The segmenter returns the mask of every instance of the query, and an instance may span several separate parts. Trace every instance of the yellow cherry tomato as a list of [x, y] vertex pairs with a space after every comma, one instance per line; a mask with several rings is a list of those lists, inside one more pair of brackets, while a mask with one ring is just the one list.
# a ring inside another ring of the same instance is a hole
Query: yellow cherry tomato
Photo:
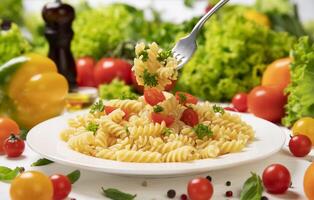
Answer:
[[249, 10], [244, 13], [244, 17], [249, 20], [253, 21], [258, 24], [269, 28], [271, 25], [269, 18], [265, 15], [261, 13], [254, 10]]
[[313, 200], [314, 198], [314, 192], [313, 188], [314, 184], [314, 164], [312, 161], [312, 163], [307, 169], [304, 176], [303, 185], [304, 191], [306, 195], [309, 200]]
[[54, 62], [50, 59], [44, 56], [36, 54], [26, 54], [28, 55], [24, 55], [30, 59], [21, 65], [20, 67], [14, 74], [11, 78], [8, 90], [8, 94], [10, 98], [15, 99], [17, 99], [20, 95], [21, 90], [24, 86], [25, 82], [29, 80], [33, 75], [49, 72], [53, 72], [57, 73], [57, 68]]
[[312, 143], [313, 146], [314, 144], [314, 118], [308, 117], [304, 117], [295, 122], [292, 128], [293, 135], [298, 135], [300, 134], [305, 135], [309, 137]]
[[[46, 102], [50, 102], [61, 101], [65, 98], [68, 92], [68, 84], [66, 79], [62, 75], [52, 72], [54, 73], [46, 73], [38, 74], [34, 76], [28, 81], [24, 83], [24, 86], [21, 97], [26, 100], [33, 103], [34, 104], [41, 104]], [[19, 99], [20, 102], [23, 99]]]
[[28, 171], [21, 174], [14, 179], [11, 184], [10, 191], [11, 200], [52, 200], [53, 196], [53, 186], [51, 181], [48, 176], [47, 176], [40, 172], [36, 171]]

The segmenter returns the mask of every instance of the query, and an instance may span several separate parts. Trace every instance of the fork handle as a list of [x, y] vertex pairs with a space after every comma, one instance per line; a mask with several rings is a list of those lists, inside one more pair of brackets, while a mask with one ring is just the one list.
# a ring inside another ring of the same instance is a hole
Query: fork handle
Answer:
[[230, 0], [220, 0], [217, 4], [206, 13], [198, 22], [194, 27], [190, 34], [190, 36], [196, 38], [196, 37], [200, 30], [208, 19], [218, 10]]

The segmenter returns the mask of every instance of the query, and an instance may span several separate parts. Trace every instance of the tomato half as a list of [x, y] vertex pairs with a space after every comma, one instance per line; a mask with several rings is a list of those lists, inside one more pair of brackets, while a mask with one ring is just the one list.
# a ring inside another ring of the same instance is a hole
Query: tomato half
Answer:
[[175, 119], [174, 117], [170, 115], [166, 115], [159, 113], [155, 113], [154, 111], [151, 115], [151, 118], [153, 122], [161, 124], [164, 121], [165, 122], [167, 127], [171, 126], [173, 123]]
[[4, 142], [11, 134], [15, 134], [16, 135], [20, 133], [20, 130], [18, 124], [16, 122], [9, 118], [4, 117], [0, 117], [0, 154], [3, 154], [4, 152], [3, 146]]
[[247, 110], [248, 105], [247, 104], [247, 96], [249, 96], [245, 93], [239, 93], [235, 95], [232, 99], [232, 104], [234, 107], [235, 108], [240, 112], [246, 112]]
[[83, 57], [76, 60], [77, 79], [77, 82], [78, 86], [84, 86], [95, 87], [94, 74], [93, 72], [96, 61], [91, 57], [86, 56], [88, 57]]
[[105, 106], [104, 110], [107, 115], [108, 115], [112, 112], [118, 108], [111, 106]]
[[272, 164], [265, 169], [262, 176], [262, 180], [264, 185], [266, 189], [269, 193], [277, 194], [281, 194], [285, 192], [286, 192], [289, 187], [291, 182], [291, 178], [289, 170], [284, 166], [280, 164]]
[[38, 171], [28, 171], [19, 175], [12, 181], [10, 189], [10, 194], [11, 200], [52, 200], [53, 196], [53, 188], [52, 183], [48, 177], [42, 173]]
[[19, 138], [20, 137], [13, 135], [15, 134], [11, 134], [11, 136], [5, 140], [3, 144], [3, 148], [5, 153], [8, 157], [17, 157], [21, 155], [24, 151], [25, 147], [24, 141]]
[[287, 98], [280, 89], [276, 87], [266, 86], [257, 86], [249, 93], [248, 98], [248, 111], [252, 113], [257, 116], [272, 122], [279, 122], [284, 115], [285, 112], [284, 107], [287, 101]]
[[204, 178], [198, 178], [190, 180], [187, 187], [189, 198], [192, 200], [210, 200], [213, 194], [213, 187], [211, 183], [208, 179]]
[[69, 194], [71, 192], [72, 186], [70, 181], [67, 176], [62, 175], [58, 174], [57, 174], [50, 176], [50, 179], [52, 183], [53, 187], [53, 199], [56, 200], [62, 200], [66, 198]]
[[100, 60], [99, 60], [96, 65], [94, 70], [94, 74], [95, 82], [98, 87], [99, 84], [106, 83], [110, 83], [113, 79], [117, 78], [124, 81], [127, 85], [132, 83], [131, 74], [131, 64], [126, 61], [121, 59], [111, 58], [104, 58]]
[[289, 142], [289, 147], [290, 151], [294, 156], [299, 157], [303, 157], [307, 155], [311, 150], [312, 149], [312, 145], [311, 141], [307, 136], [303, 135], [296, 135], [291, 138]]
[[148, 88], [144, 90], [144, 98], [146, 102], [152, 106], [154, 106], [163, 101], [166, 99], [162, 91], [159, 90], [155, 88]]
[[188, 108], [184, 110], [180, 119], [181, 121], [190, 126], [193, 127], [199, 123], [198, 115], [196, 111], [195, 112], [192, 108]]
[[196, 97], [188, 93], [184, 92], [181, 92], [179, 91], [175, 93], [175, 96], [178, 101], [182, 104], [184, 105], [187, 104], [197, 104], [198, 100]]
[[314, 118], [306, 117], [304, 117], [295, 122], [292, 128], [293, 135], [297, 135], [300, 134], [305, 135], [310, 138], [313, 146], [314, 144]]

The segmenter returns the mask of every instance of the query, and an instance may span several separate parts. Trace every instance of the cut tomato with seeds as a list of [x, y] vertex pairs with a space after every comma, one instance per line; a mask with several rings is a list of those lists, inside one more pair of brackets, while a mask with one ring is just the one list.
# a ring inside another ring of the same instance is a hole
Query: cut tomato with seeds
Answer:
[[152, 118], [153, 122], [161, 124], [164, 121], [167, 127], [171, 126], [173, 123], [175, 119], [173, 116], [161, 114], [162, 113], [157, 113], [153, 112], [151, 115], [151, 120]]
[[182, 114], [181, 118], [179, 119], [183, 122], [188, 125], [193, 127], [199, 123], [198, 114], [191, 108], [187, 108]]
[[184, 105], [189, 103], [192, 104], [197, 104], [198, 100], [196, 97], [188, 93], [184, 92], [181, 92], [179, 91], [175, 93], [176, 98], [180, 103]]
[[163, 101], [166, 99], [163, 93], [157, 89], [155, 88], [148, 88], [150, 89], [145, 89], [144, 92], [144, 97], [146, 102], [152, 106], [154, 106]]

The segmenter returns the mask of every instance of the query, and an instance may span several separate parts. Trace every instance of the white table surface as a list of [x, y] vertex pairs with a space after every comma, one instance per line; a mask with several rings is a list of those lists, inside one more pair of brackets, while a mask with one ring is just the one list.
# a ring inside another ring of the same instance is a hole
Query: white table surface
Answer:
[[[137, 194], [137, 200], [167, 200], [166, 193], [169, 189], [175, 189], [177, 192], [177, 197], [174, 199], [179, 199], [180, 194], [186, 193], [186, 187], [187, 183], [190, 179], [199, 175], [174, 178], [152, 179], [138, 178], [130, 177], [114, 176], [98, 172], [94, 172], [81, 170], [81, 178], [73, 185], [73, 189], [69, 197], [79, 200], [107, 199], [101, 195], [101, 187], [110, 188], [116, 188], [128, 193]], [[301, 199], [305, 199], [303, 192], [303, 176], [306, 169], [311, 163], [303, 159], [292, 157], [287, 151], [282, 151], [266, 159], [246, 165], [223, 170], [209, 172], [200, 176], [210, 175], [213, 179], [214, 193], [213, 199], [238, 199], [240, 190], [245, 180], [250, 176], [250, 172], [255, 172], [262, 175], [264, 168], [273, 163], [280, 163], [286, 166], [291, 173], [293, 186], [285, 195], [276, 195], [272, 196], [266, 193], [264, 194], [271, 199], [287, 199], [292, 200]], [[38, 167], [31, 167], [29, 165], [41, 157], [27, 147], [22, 157], [15, 159], [9, 159], [5, 156], [0, 156], [0, 165], [13, 168], [17, 166], [23, 166], [27, 170], [39, 170], [44, 172], [48, 175], [59, 173], [66, 174], [76, 169], [55, 163], [49, 165]], [[9, 200], [9, 183], [0, 182], [0, 200]], [[227, 190], [232, 190], [234, 194], [234, 198], [227, 198], [223, 196]], [[225, 181], [231, 181], [231, 187], [225, 186]], [[141, 185], [143, 181], [147, 181], [147, 188]]]

